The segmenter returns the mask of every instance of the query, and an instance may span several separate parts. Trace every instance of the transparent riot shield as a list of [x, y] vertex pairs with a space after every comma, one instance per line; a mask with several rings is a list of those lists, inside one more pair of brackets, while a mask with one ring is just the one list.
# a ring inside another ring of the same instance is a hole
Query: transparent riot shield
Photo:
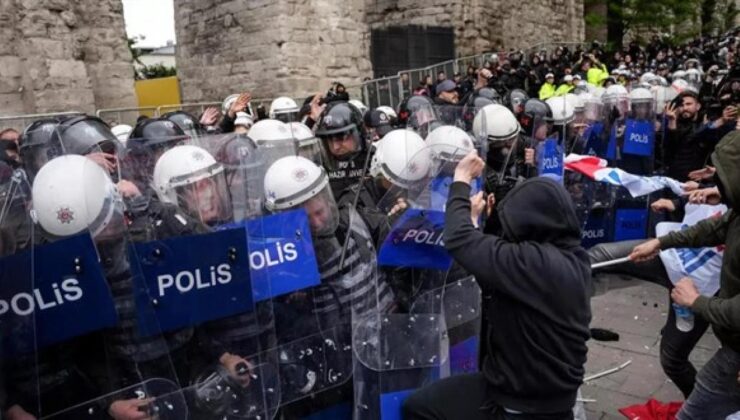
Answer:
[[[377, 317], [373, 322], [363, 323], [355, 328], [354, 341], [355, 369], [355, 418], [398, 418], [403, 400], [416, 389], [451, 374], [474, 371], [478, 357], [478, 339], [480, 324], [480, 291], [476, 283], [467, 283], [464, 271], [455, 265], [445, 250], [442, 240], [444, 225], [444, 209], [428, 209], [429, 198], [438, 175], [445, 173], [455, 162], [441, 159], [446, 149], [440, 145], [433, 145], [409, 158], [406, 170], [413, 173], [402, 174], [399, 178], [407, 180], [416, 179], [418, 183], [395, 184], [380, 203], [396, 203], [394, 210], [398, 212], [390, 215], [392, 229], [383, 242], [379, 252], [378, 263], [381, 275], [385, 276], [393, 288], [397, 309], [393, 314]], [[429, 168], [427, 176], [418, 179], [415, 174], [423, 161], [432, 161], [425, 166]], [[404, 201], [399, 206], [398, 196], [404, 196]]]
[[[119, 160], [100, 149], [92, 149], [83, 154], [67, 154], [54, 158], [41, 167], [33, 182], [33, 212], [41, 231], [38, 238], [49, 243], [35, 248], [46, 255], [33, 257], [42, 264], [34, 270], [37, 284], [52, 282], [54, 300], [43, 302], [58, 325], [42, 323], [41, 328], [54, 344], [55, 357], [69, 367], [67, 373], [57, 373], [57, 379], [70, 375], [62, 384], [56, 384], [58, 395], [65, 400], [41, 409], [40, 418], [60, 419], [153, 417], [166, 419], [187, 418], [189, 409], [180, 385], [188, 380], [186, 372], [192, 361], [185, 356], [193, 333], [189, 329], [169, 330], [159, 322], [157, 297], [146, 295], [138, 257], [128, 249], [135, 242], [126, 202], [133, 190], [127, 187], [125, 178], [114, 181]], [[65, 339], [58, 348], [55, 339]], [[62, 138], [70, 133], [59, 133]]]
[[[40, 383], [47, 376], [39, 370], [38, 362], [47, 360], [48, 353], [41, 353], [46, 346], [40, 345], [37, 332], [36, 302], [34, 295], [34, 225], [30, 215], [31, 201], [30, 186], [23, 171], [17, 171], [5, 163], [0, 163], [0, 373], [0, 416], [9, 416], [13, 413], [28, 413], [38, 418], [42, 406], [48, 406], [49, 388]], [[59, 369], [64, 367], [54, 366]]]
[[608, 144], [607, 142], [605, 157], [618, 165], [622, 159], [622, 151], [624, 140], [625, 122], [629, 112], [629, 98], [626, 93], [621, 90], [615, 89], [613, 93], [608, 91], [603, 96], [604, 109], [603, 107], [603, 120], [605, 123], [605, 130], [608, 134]]
[[631, 106], [625, 122], [625, 127], [622, 146], [623, 169], [630, 173], [641, 175], [652, 175], [654, 169], [656, 137], [656, 121], [653, 93], [646, 89], [639, 88], [634, 90], [630, 94]]
[[431, 101], [423, 101], [419, 100], [413, 101], [410, 99], [408, 103], [409, 105], [408, 111], [409, 115], [407, 121], [406, 127], [411, 129], [424, 138], [436, 127], [443, 124], [438, 113], [438, 107], [432, 104]]

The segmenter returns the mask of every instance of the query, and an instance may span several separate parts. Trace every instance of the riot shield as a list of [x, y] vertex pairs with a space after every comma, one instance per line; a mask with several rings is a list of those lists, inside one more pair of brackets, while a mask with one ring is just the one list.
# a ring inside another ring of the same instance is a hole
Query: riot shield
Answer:
[[[124, 179], [112, 180], [119, 172], [117, 157], [94, 147], [82, 155], [68, 154], [57, 157], [42, 166], [33, 183], [33, 213], [41, 229], [40, 238], [49, 243], [35, 248], [34, 259], [42, 265], [35, 268], [34, 276], [38, 284], [52, 284], [54, 300], [44, 302], [57, 325], [43, 320], [40, 327], [55, 353], [51, 361], [67, 366], [64, 372], [56, 372], [57, 378], [68, 378], [56, 384], [59, 401], [40, 407], [40, 418], [58, 419], [152, 417], [167, 419], [187, 418], [189, 410], [180, 384], [188, 379], [185, 373], [191, 360], [185, 357], [187, 345], [192, 338], [192, 331], [163, 329], [157, 315], [158, 298], [144, 293], [138, 258], [126, 250], [133, 242], [125, 200], [119, 191], [129, 194]], [[60, 137], [70, 138], [68, 133], [60, 133]]]
[[[388, 278], [392, 286], [398, 309], [394, 314], [378, 317], [355, 328], [354, 341], [355, 371], [355, 418], [398, 418], [403, 400], [415, 390], [438, 379], [454, 374], [475, 371], [478, 357], [478, 339], [480, 324], [480, 289], [446, 253], [442, 239], [444, 224], [444, 206], [430, 210], [432, 192], [441, 193], [437, 181], [454, 167], [455, 161], [443, 159], [456, 153], [447, 154], [444, 145], [433, 144], [408, 159], [407, 170], [415, 173], [424, 161], [430, 161], [428, 175], [418, 179], [418, 184], [396, 185], [387, 192], [381, 203], [396, 203], [394, 210], [398, 212], [390, 215], [391, 230], [383, 242], [378, 257], [380, 272]], [[403, 174], [400, 179], [413, 179], [413, 174]], [[404, 196], [403, 205], [399, 205], [398, 196]]]
[[33, 223], [29, 212], [31, 204], [30, 187], [23, 171], [17, 171], [5, 163], [0, 163], [0, 373], [0, 416], [10, 416], [11, 412], [26, 413], [39, 416], [41, 406], [47, 406], [48, 387], [43, 387], [40, 382], [45, 376], [39, 372], [38, 362], [47, 360], [40, 352], [45, 346], [40, 346], [38, 340], [34, 277], [34, 240]]

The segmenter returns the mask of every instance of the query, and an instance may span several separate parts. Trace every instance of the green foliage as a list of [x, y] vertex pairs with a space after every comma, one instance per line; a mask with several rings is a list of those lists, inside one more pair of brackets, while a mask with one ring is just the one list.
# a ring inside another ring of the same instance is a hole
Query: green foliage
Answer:
[[138, 71], [139, 75], [138, 79], [152, 79], [165, 77], [176, 76], [176, 68], [174, 67], [165, 66], [161, 64], [149, 66], [144, 66]]
[[[739, 12], [736, 0], [585, 0], [584, 4], [586, 12], [584, 17], [586, 25], [593, 27], [602, 25], [606, 23], [610, 25], [610, 34], [613, 28], [620, 32], [617, 37], [628, 31], [636, 38], [644, 38], [643, 34], [652, 34], [656, 33], [669, 35], [668, 41], [675, 43], [680, 43], [703, 34], [717, 34], [732, 29]], [[608, 18], [602, 14], [592, 12], [593, 5], [606, 5]]]

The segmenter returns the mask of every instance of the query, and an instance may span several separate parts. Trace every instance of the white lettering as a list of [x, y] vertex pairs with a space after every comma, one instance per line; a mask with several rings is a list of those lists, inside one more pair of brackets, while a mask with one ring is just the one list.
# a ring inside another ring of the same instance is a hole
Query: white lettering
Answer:
[[[194, 287], [195, 281], [193, 274], [188, 271], [180, 271], [175, 277], [176, 288], [182, 293], [186, 293]], [[187, 280], [187, 282], [184, 286], [182, 282], [183, 278]]]
[[297, 251], [296, 250], [296, 245], [293, 243], [288, 243], [284, 245], [283, 249], [285, 253], [285, 259], [288, 261], [293, 261], [297, 259], [298, 255]]
[[66, 292], [64, 296], [67, 301], [76, 301], [83, 297], [83, 291], [81, 287], [79, 287], [79, 281], [75, 278], [70, 278], [63, 281], [61, 286], [62, 290]]
[[174, 277], [168, 274], [164, 274], [157, 277], [158, 288], [160, 297], [164, 296], [165, 293], [165, 289], [170, 287], [174, 285]]
[[[21, 316], [25, 316], [30, 314], [34, 311], [35, 307], [33, 298], [30, 294], [26, 293], [20, 293], [11, 298], [11, 307], [13, 311], [17, 314]], [[22, 309], [19, 304], [20, 300], [26, 300], [27, 309]]]
[[221, 284], [225, 284], [229, 283], [232, 279], [232, 275], [230, 271], [231, 268], [229, 264], [222, 264], [217, 267], [218, 278], [218, 282]]

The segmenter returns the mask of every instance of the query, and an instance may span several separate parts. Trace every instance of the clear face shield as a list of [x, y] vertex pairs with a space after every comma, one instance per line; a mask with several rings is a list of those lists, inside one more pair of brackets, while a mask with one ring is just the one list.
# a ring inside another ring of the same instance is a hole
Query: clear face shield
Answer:
[[263, 202], [263, 191], [262, 193], [265, 165], [264, 157], [260, 154], [255, 143], [245, 134], [233, 134], [210, 136], [203, 145], [224, 169], [223, 175], [229, 194], [234, 221], [239, 221], [252, 218], [262, 214]]
[[285, 123], [298, 122], [299, 120], [298, 116], [299, 114], [298, 110], [294, 110], [290, 111], [276, 111], [273, 118], [280, 121]]
[[439, 120], [437, 113], [433, 106], [424, 104], [424, 105], [419, 107], [412, 112], [409, 118], [408, 127], [410, 127], [419, 134], [424, 139], [428, 133], [432, 131], [435, 127], [434, 123]]
[[163, 154], [169, 150], [179, 145], [192, 144], [193, 140], [189, 137], [177, 136], [172, 137], [168, 137], [144, 139], [129, 139], [126, 146], [126, 149], [122, 151], [119, 160], [121, 167], [121, 177], [132, 182], [143, 192], [149, 187], [156, 163]]
[[630, 116], [633, 119], [651, 121], [655, 121], [655, 105], [654, 100], [649, 100], [633, 101], [631, 105]]
[[339, 212], [329, 184], [326, 185], [319, 193], [299, 205], [306, 211], [312, 233], [316, 237], [329, 236], [334, 234], [339, 224]]
[[176, 205], [190, 216], [199, 220], [203, 223], [209, 225], [218, 225], [232, 220], [232, 211], [229, 190], [227, 186], [224, 169], [220, 164], [216, 164], [199, 174], [190, 174], [179, 179], [175, 178], [169, 181], [172, 191], [176, 198]]
[[350, 129], [339, 132], [320, 136], [325, 149], [327, 161], [340, 160], [346, 160], [351, 158], [362, 150], [362, 138], [358, 128], [353, 125]]

